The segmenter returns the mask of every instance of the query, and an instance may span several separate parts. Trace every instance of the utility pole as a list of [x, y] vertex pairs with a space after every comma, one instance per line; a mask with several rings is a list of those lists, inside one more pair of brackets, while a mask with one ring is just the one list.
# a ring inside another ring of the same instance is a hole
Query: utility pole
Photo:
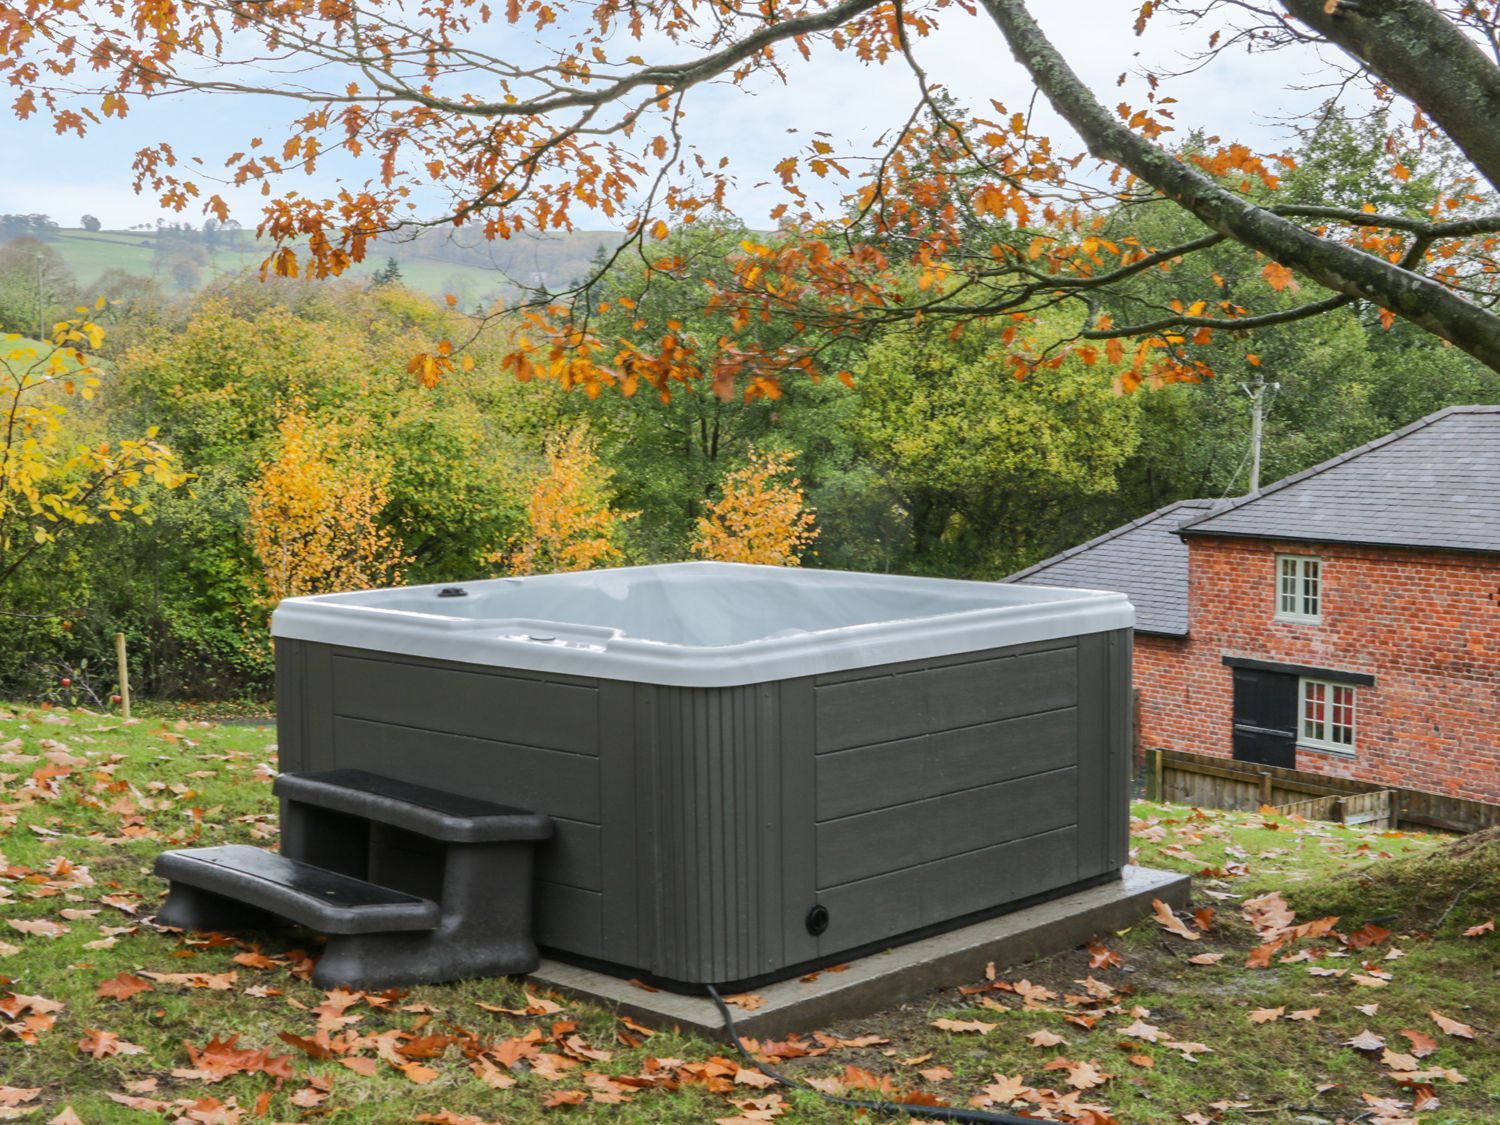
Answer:
[[47, 337], [45, 326], [43, 295], [43, 269], [44, 255], [38, 252], [35, 256], [36, 264], [36, 300], [38, 333], [37, 338], [39, 343], [45, 342]]
[[1257, 369], [1254, 383], [1240, 385], [1251, 400], [1251, 462], [1248, 495], [1254, 495], [1259, 489], [1265, 411], [1269, 400], [1267, 392], [1273, 397], [1280, 388], [1280, 383], [1266, 383], [1263, 372]]

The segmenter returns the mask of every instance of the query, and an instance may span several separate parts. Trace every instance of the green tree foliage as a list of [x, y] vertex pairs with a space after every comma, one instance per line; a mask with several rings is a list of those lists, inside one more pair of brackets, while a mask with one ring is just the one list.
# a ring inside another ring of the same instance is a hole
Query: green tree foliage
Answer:
[[[126, 628], [145, 691], [180, 696], [264, 692], [270, 683], [263, 570], [247, 539], [251, 490], [286, 445], [276, 426], [286, 403], [298, 400], [316, 431], [339, 434], [339, 456], [356, 449], [378, 462], [379, 488], [367, 488], [360, 527], [401, 547], [403, 581], [457, 581], [511, 568], [536, 570], [687, 558], [725, 494], [738, 497], [726, 526], [760, 526], [770, 514], [771, 477], [744, 488], [756, 450], [796, 467], [805, 507], [816, 511], [817, 541], [801, 565], [994, 578], [1177, 498], [1231, 495], [1245, 490], [1249, 425], [1244, 383], [1259, 376], [1281, 385], [1270, 404], [1262, 481], [1273, 481], [1452, 403], [1500, 401], [1500, 375], [1422, 330], [1366, 304], [1245, 334], [1215, 329], [1192, 345], [1218, 376], [1120, 393], [1106, 340], [1051, 363], [1079, 322], [1064, 312], [954, 331], [930, 319], [858, 339], [705, 299], [730, 284], [752, 255], [806, 247], [723, 220], [696, 222], [655, 241], [649, 269], [634, 252], [621, 255], [602, 286], [583, 298], [596, 368], [629, 393], [588, 394], [560, 369], [544, 380], [518, 383], [501, 361], [532, 324], [514, 313], [457, 355], [439, 342], [469, 337], [475, 322], [389, 281], [380, 285], [218, 282], [191, 299], [144, 280], [112, 274], [98, 283], [116, 302], [97, 313], [111, 335], [98, 374], [108, 395], [68, 411], [66, 440], [116, 443], [156, 424], [192, 483], [152, 497], [153, 524], [105, 520], [45, 545], [5, 590], [17, 614], [73, 606], [72, 616], [0, 617], [0, 679], [13, 685], [50, 656], [101, 663], [115, 629]], [[1301, 137], [1277, 197], [1420, 216], [1453, 187], [1454, 157], [1440, 147], [1390, 153], [1379, 119], [1347, 119], [1329, 109]], [[1223, 303], [1266, 311], [1293, 308], [1311, 294], [1254, 252], [1227, 241], [1142, 273], [1101, 296], [1097, 313], [1133, 323], [1172, 309], [1182, 292], [1214, 292]], [[35, 331], [37, 253], [52, 270], [51, 244], [33, 239], [0, 250], [0, 316], [9, 291], [23, 330]], [[1139, 236], [1164, 245], [1195, 240], [1203, 231], [1176, 206], [1158, 203], [1105, 219], [1097, 237]], [[792, 375], [772, 385], [733, 379], [744, 348], [854, 372], [853, 386]], [[957, 281], [929, 267], [914, 241], [891, 237], [880, 248], [905, 271], [911, 299], [935, 299]], [[1026, 257], [1034, 235], [975, 212], [965, 237]], [[51, 310], [54, 315], [72, 280], [57, 272]], [[1190, 137], [1181, 156], [1207, 144]]]
[[47, 239], [54, 236], [60, 227], [49, 215], [32, 213], [34, 214], [0, 214], [0, 243], [23, 238]]
[[130, 530], [112, 529], [97, 539], [98, 554], [83, 565], [90, 572], [83, 616], [53, 646], [90, 645], [124, 626], [143, 666], [142, 689], [180, 695], [218, 695], [269, 687], [263, 571], [247, 536], [251, 488], [282, 451], [281, 404], [299, 398], [313, 422], [379, 454], [383, 481], [373, 531], [401, 541], [411, 559], [402, 576], [416, 582], [487, 574], [486, 555], [520, 528], [526, 495], [520, 481], [533, 440], [518, 405], [526, 392], [510, 383], [461, 373], [431, 391], [417, 386], [405, 370], [404, 358], [413, 346], [428, 346], [448, 314], [397, 285], [370, 292], [351, 286], [313, 290], [243, 284], [225, 288], [134, 333], [134, 342], [114, 359], [110, 376], [119, 404], [106, 424], [121, 428], [152, 418], [194, 481], [157, 507], [155, 524]]
[[151, 485], [176, 489], [185, 479], [152, 426], [143, 435], [112, 442], [93, 440], [87, 429], [69, 423], [70, 408], [75, 402], [93, 400], [101, 382], [100, 373], [83, 349], [96, 350], [103, 338], [103, 331], [85, 318], [61, 322], [44, 344], [12, 336], [0, 337], [0, 415], [7, 421], [0, 433], [0, 591], [62, 535], [108, 520], [117, 522], [147, 515]]
[[387, 257], [385, 263], [377, 270], [372, 279], [372, 285], [377, 286], [385, 286], [400, 283], [402, 279], [402, 273], [400, 265], [394, 257]]
[[36, 237], [28, 236], [0, 244], [0, 332], [17, 333], [34, 337], [50, 335], [52, 325], [71, 314], [74, 307], [80, 303], [75, 279], [55, 248]]
[[154, 505], [184, 483], [179, 460], [159, 441], [154, 426], [141, 433], [120, 433], [97, 406], [104, 373], [93, 360], [104, 332], [84, 316], [58, 322], [45, 343], [0, 334], [0, 414], [8, 420], [0, 435], [0, 640], [0, 678], [13, 682], [33, 668], [37, 656], [67, 645], [76, 623], [85, 612], [100, 562], [93, 552], [115, 532], [137, 530], [151, 519]]
[[[1261, 481], [1265, 485], [1452, 404], [1500, 401], [1500, 376], [1439, 340], [1367, 305], [1316, 318], [1264, 329], [1251, 336], [1222, 332], [1197, 347], [1218, 376], [1159, 388], [1142, 396], [1142, 445], [1123, 472], [1119, 495], [1094, 510], [1093, 529], [1105, 528], [1175, 499], [1243, 494], [1248, 484], [1248, 401], [1242, 386], [1258, 377], [1280, 385], [1270, 399]], [[1423, 216], [1459, 172], [1453, 153], [1434, 141], [1420, 150], [1390, 153], [1382, 142], [1389, 130], [1381, 114], [1352, 120], [1330, 103], [1301, 134], [1277, 198], [1358, 208], [1364, 200], [1392, 213]], [[1223, 301], [1266, 309], [1291, 308], [1309, 297], [1293, 285], [1277, 291], [1268, 279], [1266, 259], [1228, 242], [1188, 257], [1167, 270], [1145, 274], [1111, 296], [1110, 310], [1118, 319], [1135, 318], [1168, 306], [1183, 289], [1219, 292]], [[1129, 229], [1148, 237], [1192, 239], [1203, 230], [1176, 208], [1163, 203], [1128, 216]], [[1388, 173], [1393, 158], [1403, 161], [1410, 178], [1396, 181]]]
[[[541, 397], [550, 394], [570, 416], [586, 418], [600, 441], [601, 453], [618, 471], [619, 504], [641, 513], [630, 529], [633, 556], [648, 562], [684, 558], [698, 533], [698, 522], [727, 474], [744, 466], [753, 447], [794, 446], [810, 505], [822, 511], [824, 490], [845, 486], [853, 445], [848, 426], [856, 406], [847, 389], [832, 381], [785, 380], [774, 395], [750, 397], [714, 383], [714, 373], [733, 365], [735, 349], [746, 344], [770, 349], [792, 341], [797, 335], [788, 324], [763, 322], [739, 333], [733, 346], [727, 339], [731, 316], [703, 311], [704, 293], [730, 281], [733, 259], [750, 232], [735, 221], [700, 223], [672, 234], [663, 249], [676, 266], [668, 272], [647, 271], [637, 256], [623, 255], [599, 293], [592, 322], [613, 366], [628, 380], [632, 355], [654, 351], [665, 336], [682, 340], [697, 358], [688, 376], [659, 392], [640, 379], [629, 385], [627, 395], [558, 394], [550, 385], [537, 388]], [[854, 535], [839, 538], [846, 550], [834, 548], [827, 565], [857, 566], [869, 561]], [[848, 356], [849, 348], [840, 341], [821, 341], [825, 351]]]
[[854, 428], [862, 450], [881, 469], [904, 514], [906, 538], [902, 567], [925, 573], [997, 578], [1057, 545], [1059, 536], [1075, 534], [1076, 525], [1058, 517], [1078, 502], [1115, 492], [1120, 470], [1140, 444], [1139, 398], [1117, 394], [1105, 378], [1075, 359], [1018, 380], [1004, 361], [1006, 345], [995, 334], [971, 330], [955, 339], [946, 331], [918, 327], [891, 332], [870, 349], [857, 374], [859, 412]]

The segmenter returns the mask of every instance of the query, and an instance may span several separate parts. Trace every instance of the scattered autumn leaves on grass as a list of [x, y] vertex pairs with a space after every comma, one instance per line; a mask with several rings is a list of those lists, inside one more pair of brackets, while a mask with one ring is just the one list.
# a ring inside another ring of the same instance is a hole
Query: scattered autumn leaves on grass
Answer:
[[[0, 858], [0, 918], [33, 925], [0, 927], [14, 951], [98, 949], [129, 941], [65, 996], [38, 978], [23, 992], [0, 991], [0, 1034], [17, 1050], [46, 1041], [65, 1054], [121, 1109], [203, 1123], [336, 1114], [349, 1102], [369, 1098], [375, 1082], [439, 1125], [479, 1125], [523, 1104], [530, 1115], [637, 1103], [648, 1120], [655, 1100], [691, 1088], [715, 1097], [714, 1121], [747, 1125], [792, 1115], [789, 1097], [752, 1065], [707, 1046], [651, 1050], [664, 1041], [628, 1017], [609, 1024], [535, 988], [427, 1004], [401, 992], [313, 991], [307, 981], [314, 957], [305, 951], [264, 948], [226, 936], [163, 934], [150, 924], [150, 893], [111, 884], [106, 857], [139, 840], [138, 856], [227, 827], [243, 839], [275, 835], [268, 811], [237, 817], [209, 803], [195, 786], [230, 768], [249, 783], [273, 776], [255, 755], [213, 755], [190, 725], [153, 728], [149, 746], [195, 760], [177, 780], [132, 772], [123, 757], [99, 750], [87, 725], [106, 722], [76, 716], [44, 727], [58, 738], [0, 743], [0, 764], [23, 767], [0, 779], [0, 832], [30, 833], [26, 865]], [[757, 1059], [773, 1065], [790, 1059], [817, 1088], [836, 1096], [1011, 1109], [1072, 1123], [1107, 1125], [1132, 1104], [1143, 1080], [1178, 1082], [1204, 1059], [1235, 1066], [1234, 1045], [1160, 1004], [1156, 1013], [1134, 993], [1152, 974], [1138, 953], [1107, 934], [1023, 977], [987, 967], [983, 979], [961, 989], [962, 1010], [924, 1012], [893, 1042], [864, 1028], [746, 1043]], [[1432, 1105], [1435, 1088], [1463, 1091], [1464, 1048], [1488, 1032], [1449, 1017], [1466, 1013], [1438, 999], [1428, 1023], [1409, 1011], [1397, 1022], [1374, 1003], [1355, 1005], [1366, 1022], [1345, 1024], [1339, 1000], [1302, 1001], [1253, 991], [1304, 967], [1346, 1000], [1401, 995], [1400, 936], [1378, 926], [1299, 921], [1280, 895], [1232, 893], [1257, 857], [1220, 849], [1226, 860], [1193, 857], [1226, 823], [1196, 812], [1173, 823], [1150, 817], [1133, 824], [1134, 836], [1202, 872], [1197, 892], [1212, 903], [1178, 913], [1163, 904], [1141, 930], [1189, 964], [1187, 978], [1221, 982], [1236, 973], [1257, 999], [1234, 1017], [1246, 1036], [1305, 1035], [1399, 1086], [1397, 1097], [1347, 1092], [1347, 1116]], [[229, 1029], [148, 1039], [137, 1017], [163, 1006], [189, 1012], [234, 1010]], [[64, 1109], [33, 1075], [18, 1070], [2, 1097], [46, 1117]], [[1341, 852], [1373, 858], [1380, 842], [1350, 834], [1336, 841]], [[1241, 1102], [1191, 1106], [1182, 1120], [1211, 1121]], [[1383, 1042], [1371, 1052], [1338, 1043], [1366, 1027]], [[990, 1077], [974, 1079], [965, 1055], [994, 1054]], [[743, 1011], [755, 1012], [764, 998], [748, 992], [730, 999]], [[1242, 969], [1247, 947], [1264, 951], [1265, 969]], [[1482, 925], [1461, 947], [1496, 940]], [[1281, 834], [1316, 838], [1312, 827]], [[906, 1033], [926, 1040], [901, 1047]]]
[[[1301, 922], [1278, 890], [1240, 900], [1239, 914], [1257, 940], [1245, 955], [1244, 968], [1258, 972], [1305, 961], [1307, 974], [1334, 982], [1343, 979], [1360, 990], [1391, 988], [1405, 951], [1393, 942], [1399, 935], [1372, 921], [1340, 931], [1340, 917], [1332, 915]], [[1406, 1027], [1399, 1032], [1412, 1047], [1408, 1052], [1388, 1045], [1386, 1038], [1367, 1027], [1342, 1044], [1377, 1062], [1384, 1076], [1409, 1093], [1409, 1101], [1361, 1092], [1367, 1118], [1382, 1125], [1410, 1125], [1416, 1113], [1437, 1109], [1440, 1103], [1433, 1082], [1458, 1087], [1468, 1081], [1457, 1068], [1422, 1062], [1437, 1049], [1437, 1041], [1424, 1031]], [[1135, 822], [1132, 833], [1164, 845], [1162, 851], [1189, 863], [1197, 858], [1177, 841], [1169, 841], [1168, 825], [1184, 824], [1177, 839], [1216, 844], [1232, 856], [1244, 857], [1199, 809], [1182, 823], [1150, 819]], [[1246, 1013], [1250, 1025], [1316, 1021], [1323, 1015], [1323, 1007], [1295, 1008], [1283, 1004], [1252, 1008]], [[1341, 844], [1330, 827], [1295, 820], [1268, 820], [1260, 826], [1308, 838], [1333, 853]], [[1213, 887], [1249, 875], [1248, 863], [1205, 866], [1198, 874], [1205, 880], [1198, 890], [1225, 901], [1240, 897]], [[1155, 902], [1152, 918], [1161, 929], [1186, 940], [1200, 940], [1166, 904]], [[1427, 1013], [1439, 1029], [1460, 1039], [1475, 1030], [1434, 1010]], [[1206, 966], [1219, 963], [1227, 955], [1218, 951], [1186, 957], [1187, 963]], [[1464, 937], [1481, 937], [1494, 931], [1493, 925], [1481, 923], [1463, 931]], [[1193, 911], [1199, 930], [1205, 933], [1214, 925], [1214, 915]], [[1380, 1003], [1352, 1004], [1353, 1009], [1373, 1018], [1381, 1008]], [[1292, 849], [1272, 848], [1262, 853], [1262, 858], [1281, 858]], [[1140, 1022], [1123, 1032], [1145, 1038]], [[1368, 854], [1375, 851], [1367, 838], [1357, 847]], [[1348, 957], [1350, 968], [1327, 963]], [[1217, 1119], [1189, 1114], [1184, 1121]], [[1428, 941], [1431, 935], [1417, 933], [1412, 940]], [[1327, 1083], [1319, 1091], [1335, 1088]]]

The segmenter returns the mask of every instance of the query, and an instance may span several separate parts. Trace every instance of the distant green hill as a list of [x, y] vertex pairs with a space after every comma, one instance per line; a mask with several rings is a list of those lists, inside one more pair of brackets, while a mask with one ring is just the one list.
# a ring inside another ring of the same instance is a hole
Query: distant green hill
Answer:
[[[623, 236], [617, 232], [563, 232], [542, 236], [520, 236], [492, 243], [464, 233], [426, 231], [414, 238], [379, 245], [347, 275], [355, 279], [368, 279], [392, 257], [400, 267], [402, 283], [415, 290], [439, 296], [452, 292], [463, 306], [516, 296], [522, 289], [558, 289], [584, 276], [600, 247], [617, 245]], [[248, 231], [89, 231], [62, 227], [44, 241], [62, 257], [85, 293], [95, 294], [102, 277], [114, 270], [153, 279], [170, 291], [192, 292], [217, 279], [257, 270], [269, 249]]]

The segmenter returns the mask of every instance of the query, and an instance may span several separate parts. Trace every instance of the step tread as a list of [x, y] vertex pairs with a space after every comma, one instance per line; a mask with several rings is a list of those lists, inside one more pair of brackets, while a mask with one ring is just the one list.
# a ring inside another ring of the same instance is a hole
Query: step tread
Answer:
[[550, 838], [553, 828], [550, 816], [469, 796], [438, 790], [362, 770], [341, 768], [334, 770], [280, 774], [273, 789], [278, 795], [303, 804], [347, 813], [401, 827], [436, 840], [465, 843], [540, 840]]
[[435, 902], [322, 868], [316, 865], [246, 845], [225, 845], [214, 847], [163, 852], [156, 860], [157, 875], [253, 905], [329, 933], [361, 933], [404, 930], [429, 930], [438, 927], [442, 912]]

